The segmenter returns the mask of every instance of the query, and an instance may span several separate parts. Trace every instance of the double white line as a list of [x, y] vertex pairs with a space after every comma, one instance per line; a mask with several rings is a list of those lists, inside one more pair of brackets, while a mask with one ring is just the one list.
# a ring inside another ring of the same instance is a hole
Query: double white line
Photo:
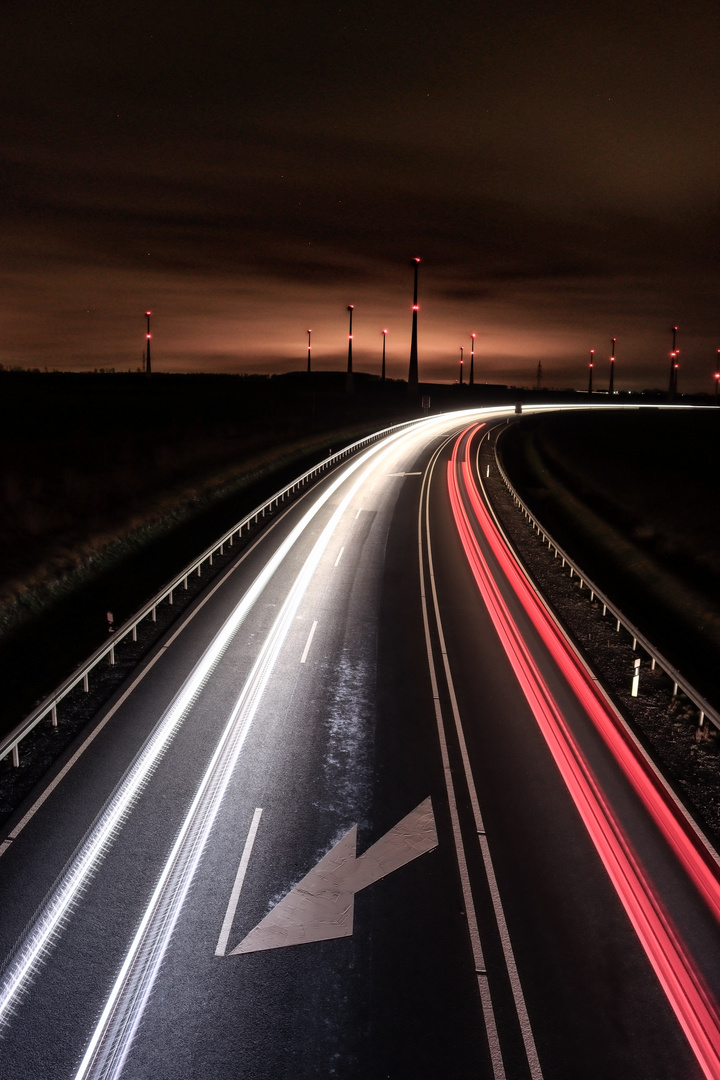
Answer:
[[[468, 869], [466, 851], [461, 829], [453, 776], [449, 755], [430, 628], [428, 597], [425, 586], [426, 574], [429, 580], [432, 605], [456, 735], [462, 760], [463, 770], [472, 808], [475, 828], [485, 871], [529, 1069], [532, 1080], [542, 1080], [542, 1072], [529, 1019], [482, 818], [448, 659], [436, 589], [429, 520], [429, 486], [435, 466], [442, 451], [455, 436], [451, 436], [436, 450], [423, 478], [418, 516], [418, 543], [422, 607], [428, 660], [444, 776], [470, 939], [492, 1066], [494, 1080], [505, 1080], [506, 1076]], [[423, 535], [427, 552], [427, 566], [424, 553]]]

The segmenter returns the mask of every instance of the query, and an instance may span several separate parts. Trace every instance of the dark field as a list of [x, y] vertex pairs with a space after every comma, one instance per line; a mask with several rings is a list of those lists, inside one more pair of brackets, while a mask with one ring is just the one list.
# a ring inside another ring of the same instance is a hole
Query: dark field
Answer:
[[717, 472], [720, 449], [720, 409], [691, 412], [658, 410], [570, 414], [525, 418], [505, 432], [499, 444], [510, 479], [546, 529], [623, 612], [710, 701], [720, 708], [720, 503], [718, 499]]

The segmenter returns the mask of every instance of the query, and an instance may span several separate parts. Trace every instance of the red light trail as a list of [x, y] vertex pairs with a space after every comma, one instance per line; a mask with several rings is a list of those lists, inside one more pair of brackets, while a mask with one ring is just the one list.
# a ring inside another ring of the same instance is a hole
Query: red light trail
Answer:
[[592, 772], [509, 611], [485, 559], [463, 501], [458, 476], [458, 449], [465, 438], [465, 454], [461, 464], [463, 486], [478, 522], [502, 570], [576, 696], [599, 731], [640, 798], [713, 913], [720, 918], [720, 887], [716, 868], [668, 794], [659, 785], [652, 771], [626, 733], [618, 727], [609, 705], [594, 686], [591, 677], [527, 581], [480, 498], [472, 478], [466, 451], [477, 428], [469, 428], [458, 437], [448, 467], [448, 484], [452, 511], [469, 564], [511, 665], [572, 798], [654, 970], [708, 1080], [720, 1080], [720, 1011], [690, 954], [668, 916], [654, 888]]

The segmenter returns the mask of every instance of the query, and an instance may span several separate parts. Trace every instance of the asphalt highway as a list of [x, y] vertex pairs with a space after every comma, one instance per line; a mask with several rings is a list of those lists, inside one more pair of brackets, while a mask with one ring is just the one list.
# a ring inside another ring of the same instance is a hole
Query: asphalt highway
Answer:
[[512, 566], [483, 500], [482, 476], [493, 463], [494, 424], [506, 422], [497, 412], [438, 417], [374, 445], [340, 466], [275, 519], [179, 621], [107, 709], [112, 713], [71, 769], [49, 793], [38, 790], [18, 815], [26, 824], [0, 855], [0, 955], [8, 956], [0, 982], [0, 1077], [15, 1080], [194, 1080], [310, 1078], [548, 1080], [687, 1080], [720, 1076], [720, 890], [717, 858], [682, 812], [532, 590]]

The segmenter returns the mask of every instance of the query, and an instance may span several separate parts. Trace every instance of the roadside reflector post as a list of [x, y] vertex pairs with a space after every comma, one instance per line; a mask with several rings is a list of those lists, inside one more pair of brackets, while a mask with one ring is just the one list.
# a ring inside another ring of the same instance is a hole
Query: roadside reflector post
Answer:
[[156, 606], [153, 606], [151, 613], [151, 620], [152, 622], [156, 622]]
[[621, 621], [618, 617], [616, 623], [616, 631], [618, 632], [620, 631]]
[[83, 680], [83, 688], [85, 693], [89, 693], [89, 680], [88, 673], [85, 673]]
[[632, 682], [631, 697], [638, 697], [639, 680], [640, 674], [640, 667], [641, 661], [638, 657], [634, 662], [634, 673]]
[[132, 628], [132, 641], [135, 642], [137, 641], [137, 624], [134, 624]]
[[112, 667], [115, 663], [115, 650], [113, 645], [110, 650], [109, 657], [109, 663]]
[[656, 660], [654, 656], [651, 661], [651, 670], [654, 671], [656, 667]]
[[12, 763], [14, 768], [19, 768], [20, 761], [19, 760], [19, 754], [18, 745], [16, 744], [12, 750]]
[[188, 579], [187, 574], [184, 579], [184, 590], [187, 591], [188, 589]]
[[57, 704], [53, 704], [51, 712], [51, 726], [56, 727], [58, 726], [57, 708]]
[[673, 697], [677, 696], [678, 690], [678, 683], [674, 681], [673, 686], [673, 693], [672, 695]]
[[705, 715], [703, 710], [700, 710], [699, 715], [699, 719], [698, 726], [699, 728], [703, 728]]

